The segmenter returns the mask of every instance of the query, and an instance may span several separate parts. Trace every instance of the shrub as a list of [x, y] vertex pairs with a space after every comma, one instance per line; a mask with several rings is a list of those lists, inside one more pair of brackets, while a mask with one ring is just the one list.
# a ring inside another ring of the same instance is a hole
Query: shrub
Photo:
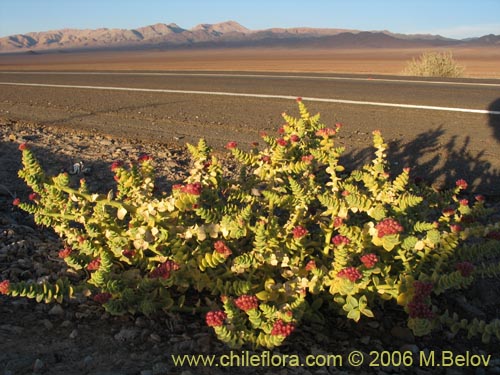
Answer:
[[406, 67], [403, 72], [404, 75], [414, 76], [435, 77], [447, 77], [452, 78], [461, 77], [464, 71], [464, 67], [457, 64], [454, 59], [451, 52], [445, 52], [441, 53], [437, 52], [424, 52], [418, 59], [414, 59], [410, 62], [408, 62]]
[[392, 178], [389, 173], [385, 155], [387, 147], [378, 131], [373, 132], [375, 155], [373, 162], [347, 174], [338, 160], [344, 149], [335, 145], [335, 137], [342, 127], [328, 128], [320, 122], [319, 114], [311, 117], [302, 101], [298, 100], [300, 119], [283, 114], [286, 124], [280, 129], [278, 137], [263, 135], [265, 149], [240, 150], [235, 142], [228, 143], [227, 151], [241, 166], [238, 176], [228, 177], [204, 140], [188, 147], [193, 159], [190, 175], [183, 184], [174, 186], [171, 193], [154, 193], [153, 159], [143, 156], [132, 166], [116, 161], [111, 167], [118, 185], [106, 195], [89, 192], [85, 180], [73, 187], [67, 174], [47, 177], [27, 145], [21, 144], [23, 167], [19, 174], [33, 190], [33, 201], [15, 203], [33, 215], [38, 224], [52, 227], [64, 240], [66, 246], [59, 254], [69, 267], [80, 272], [82, 282], [74, 285], [63, 278], [53, 285], [3, 281], [0, 285], [0, 292], [14, 296], [25, 296], [46, 302], [59, 301], [76, 293], [89, 294], [111, 314], [142, 313], [148, 315], [156, 311], [197, 311], [205, 314], [205, 322], [213, 328], [218, 338], [232, 347], [247, 345], [271, 348], [280, 345], [303, 320], [324, 321], [333, 311], [357, 322], [363, 317], [374, 318], [374, 309], [385, 303], [398, 303], [408, 314], [408, 324], [416, 335], [425, 335], [435, 328], [448, 325], [453, 331], [466, 330], [469, 335], [480, 334], [486, 343], [494, 335], [500, 339], [500, 321], [483, 322], [462, 320], [439, 307], [439, 296], [448, 290], [468, 287], [477, 277], [498, 275], [498, 226], [480, 221], [487, 213], [482, 196], [472, 204], [459, 196], [468, 186], [462, 179], [450, 190], [439, 192], [429, 187], [412, 183], [408, 167]]

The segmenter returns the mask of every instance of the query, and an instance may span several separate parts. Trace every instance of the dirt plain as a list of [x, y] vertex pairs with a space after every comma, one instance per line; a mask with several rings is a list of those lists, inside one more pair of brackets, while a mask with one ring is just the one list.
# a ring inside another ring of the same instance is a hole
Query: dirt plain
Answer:
[[[262, 48], [208, 49], [193, 50], [185, 49], [171, 50], [79, 52], [71, 53], [65, 52], [8, 54], [0, 55], [0, 70], [76, 70], [80, 71], [97, 70], [189, 70], [232, 71], [302, 72], [318, 72], [372, 74], [400, 74], [408, 61], [419, 56], [423, 51], [433, 49], [390, 49], [386, 48], [340, 49], [301, 49]], [[457, 48], [438, 49], [452, 52], [456, 60], [465, 67], [466, 77], [500, 78], [500, 48], [481, 47], [473, 48]]]

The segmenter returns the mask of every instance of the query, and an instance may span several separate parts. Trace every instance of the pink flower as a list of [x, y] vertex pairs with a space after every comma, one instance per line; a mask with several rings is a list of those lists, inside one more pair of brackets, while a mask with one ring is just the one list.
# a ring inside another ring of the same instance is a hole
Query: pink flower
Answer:
[[379, 259], [375, 254], [371, 253], [370, 254], [366, 254], [361, 257], [360, 259], [361, 261], [367, 269], [370, 269], [374, 267], [379, 260]]
[[375, 226], [378, 232], [378, 237], [381, 238], [387, 235], [390, 235], [397, 234], [403, 231], [404, 229], [395, 219], [389, 218], [385, 218]]
[[194, 183], [188, 184], [182, 187], [181, 190], [182, 192], [193, 195], [200, 195], [202, 191], [202, 186], [200, 182], [196, 182]]
[[315, 134], [322, 137], [327, 138], [336, 134], [336, 130], [329, 128], [324, 128], [317, 130]]
[[301, 160], [307, 164], [311, 164], [311, 163], [314, 158], [314, 156], [312, 155], [304, 155], [306, 156], [302, 156]]
[[29, 200], [34, 201], [39, 199], [39, 195], [37, 193], [33, 192], [34, 193], [29, 194]]
[[67, 257], [72, 253], [72, 249], [68, 247], [65, 248], [59, 251], [58, 256], [63, 259]]
[[88, 264], [87, 269], [87, 270], [91, 271], [98, 270], [101, 264], [101, 260], [100, 257], [94, 259]]
[[217, 311], [211, 311], [206, 314], [206, 324], [211, 327], [217, 327], [222, 326], [224, 322], [227, 318], [227, 314], [224, 312], [219, 310]]
[[148, 161], [152, 161], [153, 159], [153, 157], [147, 154], [143, 154], [139, 156], [138, 161], [140, 163], [142, 163]]
[[450, 224], [450, 229], [452, 233], [458, 233], [462, 231], [462, 227], [460, 225], [456, 224], [452, 224], [451, 226]]
[[104, 304], [110, 300], [112, 296], [110, 293], [97, 293], [93, 298], [94, 301], [100, 303], [100, 304]]
[[21, 202], [22, 201], [18, 198], [15, 198], [12, 203], [14, 206], [19, 206]]
[[464, 179], [460, 179], [456, 181], [456, 186], [461, 189], [459, 190], [463, 190], [467, 189], [468, 185], [468, 184]]
[[315, 260], [311, 260], [306, 264], [305, 269], [306, 271], [310, 271], [315, 269], [317, 268]]
[[300, 137], [298, 135], [294, 134], [290, 136], [290, 140], [294, 143], [296, 143], [300, 141]]
[[485, 201], [485, 197], [482, 195], [476, 195], [475, 198], [475, 200], [479, 202], [483, 202]]
[[447, 209], [443, 209], [442, 214], [447, 217], [449, 217], [455, 214], [455, 210], [451, 208], [445, 208]]
[[257, 309], [259, 305], [257, 297], [252, 295], [241, 295], [234, 301], [236, 306], [240, 309], [246, 312], [253, 309]]
[[114, 172], [117, 169], [122, 167], [123, 166], [123, 162], [121, 161], [114, 161], [111, 165], [110, 169]]
[[232, 253], [231, 249], [222, 241], [220, 240], [214, 243], [214, 247], [216, 252], [224, 256], [224, 258], [225, 258], [229, 257]]
[[271, 157], [267, 155], [263, 155], [261, 158], [261, 162], [262, 161], [267, 164], [270, 164], [271, 162]]
[[336, 123], [335, 125], [337, 130], [342, 128], [343, 126], [343, 124], [341, 123]]
[[335, 236], [334, 236], [331, 241], [334, 245], [339, 246], [344, 245], [348, 245], [351, 241], [345, 236], [339, 234]]
[[468, 277], [472, 274], [474, 270], [474, 266], [472, 263], [465, 261], [463, 262], [457, 263], [455, 266], [456, 268], [460, 273], [462, 277]]
[[278, 134], [284, 134], [285, 132], [285, 130], [283, 126], [282, 125], [279, 129], [278, 127], [278, 131], [277, 129]]
[[343, 225], [343, 221], [344, 219], [340, 217], [335, 217], [334, 219], [334, 223], [333, 223], [335, 228], [338, 228]]
[[297, 102], [301, 102], [302, 101], [302, 97], [297, 97], [296, 100]]
[[227, 148], [225, 149], [233, 149], [237, 147], [237, 142], [233, 141], [231, 141], [227, 143], [225, 147]]
[[422, 297], [428, 297], [431, 293], [433, 289], [433, 284], [430, 282], [416, 281], [415, 280], [413, 284], [415, 291], [414, 293], [416, 297], [424, 298]]
[[29, 148], [28, 144], [25, 142], [23, 143], [21, 143], [18, 148], [21, 151], [28, 150]]
[[410, 318], [431, 319], [434, 317], [430, 304], [423, 301], [422, 299], [418, 298], [414, 298], [413, 300], [409, 302], [407, 306], [409, 311], [409, 314]]
[[344, 197], [349, 196], [350, 194], [350, 192], [346, 190], [342, 191], [341, 195]]
[[287, 145], [287, 141], [285, 139], [281, 138], [280, 138], [278, 139], [277, 140], [277, 144], [283, 147], [285, 147]]
[[354, 267], [347, 267], [338, 272], [337, 276], [342, 278], [346, 278], [350, 280], [352, 282], [354, 282], [362, 278], [362, 274]]
[[4, 294], [5, 295], [9, 294], [10, 288], [10, 282], [9, 280], [5, 280], [1, 282], [0, 283], [0, 294]]
[[461, 199], [459, 202], [460, 205], [463, 206], [468, 206], [469, 202], [467, 199]]
[[286, 324], [280, 319], [274, 323], [271, 333], [271, 335], [276, 336], [282, 336], [286, 337], [290, 335], [294, 330], [295, 328], [293, 324], [291, 323]]
[[292, 231], [294, 240], [295, 239], [299, 239], [307, 235], [308, 231], [308, 230], [301, 226], [296, 226]]
[[135, 256], [136, 252], [135, 250], [125, 249], [122, 251], [122, 255], [128, 258], [133, 258]]
[[171, 275], [171, 271], [175, 271], [179, 269], [180, 267], [177, 263], [171, 260], [167, 260], [167, 261], [159, 265], [153, 270], [149, 273], [149, 278], [157, 278], [168, 279]]

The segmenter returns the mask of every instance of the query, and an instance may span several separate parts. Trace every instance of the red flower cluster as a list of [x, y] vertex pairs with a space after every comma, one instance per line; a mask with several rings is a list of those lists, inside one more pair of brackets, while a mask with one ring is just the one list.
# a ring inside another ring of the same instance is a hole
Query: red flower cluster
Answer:
[[442, 210], [442, 214], [447, 217], [449, 217], [455, 214], [455, 210], [451, 208], [447, 208]]
[[174, 190], [180, 190], [181, 192], [193, 195], [200, 195], [202, 191], [202, 187], [201, 183], [197, 182], [193, 183], [192, 183], [184, 185], [176, 184], [172, 186], [173, 191]]
[[379, 259], [375, 254], [371, 253], [370, 254], [366, 254], [361, 257], [360, 259], [361, 261], [367, 269], [370, 269], [374, 267], [379, 260]]
[[292, 323], [288, 323], [288, 324], [285, 323], [280, 319], [274, 323], [271, 333], [271, 335], [276, 336], [283, 336], [287, 337], [288, 336], [294, 331], [295, 327]]
[[302, 156], [301, 160], [307, 164], [311, 164], [311, 163], [314, 158], [314, 156], [312, 155], [304, 155], [306, 156]]
[[65, 248], [59, 251], [58, 256], [63, 259], [67, 257], [72, 253], [72, 249], [68, 247]]
[[7, 294], [9, 293], [10, 289], [10, 282], [9, 280], [5, 280], [1, 282], [0, 283], [0, 294], [8, 295]]
[[298, 135], [294, 134], [290, 136], [290, 140], [295, 143], [299, 142], [300, 141], [300, 137]]
[[98, 270], [100, 266], [101, 262], [101, 261], [100, 257], [94, 259], [88, 264], [87, 268], [89, 271]]
[[214, 247], [216, 252], [222, 255], [226, 258], [230, 256], [232, 253], [231, 249], [222, 241], [220, 240], [214, 243]]
[[231, 141], [227, 143], [225, 147], [227, 148], [225, 149], [233, 149], [237, 147], [237, 142], [233, 141]]
[[484, 202], [485, 201], [485, 197], [482, 195], [476, 195], [475, 197], [476, 201], [480, 202]]
[[295, 239], [299, 239], [307, 235], [308, 231], [308, 230], [301, 226], [296, 226], [293, 230], [293, 238]]
[[34, 201], [39, 199], [40, 198], [38, 194], [34, 192], [30, 194], [29, 195], [29, 200]]
[[345, 236], [341, 235], [337, 235], [333, 237], [331, 241], [334, 245], [338, 246], [343, 245], [347, 245], [351, 242], [350, 239]]
[[352, 283], [358, 280], [362, 277], [362, 274], [354, 267], [347, 267], [338, 272], [337, 276], [340, 277], [349, 279]]
[[335, 228], [338, 228], [343, 225], [343, 221], [344, 219], [340, 217], [335, 217], [334, 219], [334, 223], [333, 223]]
[[22, 151], [29, 149], [29, 147], [27, 143], [25, 142], [23, 143], [21, 143], [18, 148], [21, 152]]
[[97, 293], [93, 298], [94, 301], [98, 303], [103, 304], [107, 302], [111, 299], [112, 295], [109, 293]]
[[467, 189], [468, 185], [468, 184], [464, 179], [460, 179], [456, 181], [456, 186], [460, 188], [462, 190], [463, 190]]
[[18, 198], [15, 198], [12, 203], [14, 206], [19, 206], [21, 202], [22, 201]]
[[261, 158], [261, 162], [262, 161], [267, 164], [270, 164], [271, 162], [271, 157], [267, 155], [263, 155]]
[[156, 269], [152, 270], [149, 274], [149, 278], [158, 278], [167, 279], [171, 276], [171, 271], [175, 271], [179, 269], [180, 267], [177, 263], [171, 260], [167, 260], [166, 262], [159, 265], [158, 265]]
[[120, 168], [125, 164], [121, 161], [114, 161], [111, 165], [110, 169], [114, 172], [116, 169]]
[[287, 146], [287, 141], [285, 139], [281, 138], [277, 139], [277, 144], [283, 147]]
[[136, 252], [135, 250], [125, 249], [122, 251], [122, 255], [128, 258], [133, 258], [135, 256]]
[[259, 304], [256, 296], [248, 295], [241, 295], [234, 301], [236, 306], [240, 309], [246, 312], [253, 309], [257, 309]]
[[451, 226], [450, 224], [450, 229], [452, 233], [458, 233], [462, 231], [462, 227], [460, 225], [456, 224], [452, 224]]
[[153, 159], [153, 157], [147, 154], [141, 154], [138, 159], [138, 162], [141, 163], [148, 161], [154, 160]]
[[460, 205], [463, 206], [468, 206], [469, 202], [467, 199], [461, 199], [459, 202]]
[[432, 319], [434, 315], [431, 309], [431, 305], [426, 300], [430, 295], [432, 291], [433, 287], [433, 283], [427, 282], [415, 281], [413, 284], [415, 290], [413, 298], [408, 304], [409, 314], [410, 318]]
[[381, 238], [387, 235], [391, 235], [399, 233], [403, 231], [404, 229], [397, 221], [391, 218], [385, 218], [375, 226], [378, 232], [378, 237]]
[[315, 269], [317, 268], [316, 263], [314, 260], [311, 260], [306, 264], [305, 269], [306, 271], [310, 271]]
[[463, 262], [457, 263], [455, 266], [456, 268], [460, 273], [462, 277], [469, 277], [472, 273], [474, 270], [474, 266], [472, 263], [465, 261]]
[[223, 325], [225, 319], [227, 319], [227, 314], [224, 312], [219, 310], [217, 311], [211, 311], [206, 314], [206, 322], [208, 326], [213, 327], [218, 327]]
[[279, 128], [278, 128], [277, 132], [279, 133], [277, 134], [284, 134], [285, 132], [285, 130], [283, 126]]
[[327, 137], [335, 135], [337, 132], [336, 130], [329, 128], [323, 128], [316, 131], [315, 135], [323, 137], [327, 138]]

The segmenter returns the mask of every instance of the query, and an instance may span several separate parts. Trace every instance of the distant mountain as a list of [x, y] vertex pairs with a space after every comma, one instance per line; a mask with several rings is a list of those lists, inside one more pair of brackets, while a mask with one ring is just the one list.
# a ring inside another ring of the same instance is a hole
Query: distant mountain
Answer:
[[233, 20], [215, 24], [200, 24], [189, 30], [181, 27], [174, 23], [167, 24], [161, 23], [129, 30], [125, 29], [65, 29], [14, 35], [0, 38], [0, 52], [38, 52], [55, 50], [59, 51], [74, 50], [174, 48], [264, 46], [273, 47], [347, 48], [401, 48], [463, 45], [480, 46], [500, 46], [500, 35], [488, 35], [467, 40], [457, 40], [443, 37], [438, 35], [420, 34], [409, 35], [392, 33], [386, 30], [369, 32], [360, 30], [298, 27], [294, 28], [273, 28], [262, 30], [250, 30]]

